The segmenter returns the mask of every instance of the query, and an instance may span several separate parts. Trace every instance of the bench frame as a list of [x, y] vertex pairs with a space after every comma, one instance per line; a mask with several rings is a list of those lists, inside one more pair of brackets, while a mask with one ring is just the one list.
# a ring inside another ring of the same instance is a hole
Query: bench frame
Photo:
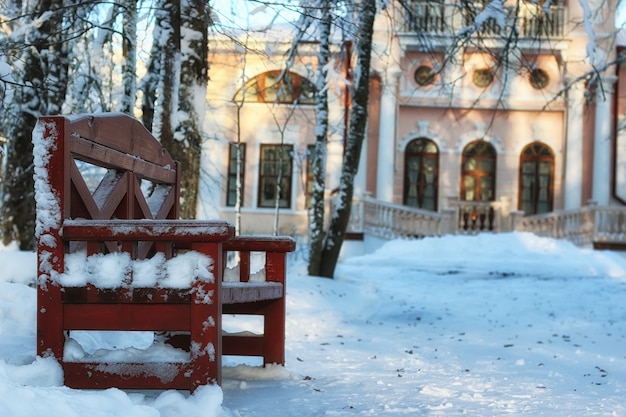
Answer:
[[[198, 386], [221, 382], [221, 358], [223, 354], [263, 356], [265, 364], [284, 364], [286, 253], [295, 250], [295, 242], [290, 237], [256, 236], [234, 236], [233, 224], [220, 220], [204, 221], [178, 220], [180, 166], [138, 120], [122, 114], [99, 114], [95, 115], [40, 117], [34, 132], [38, 254], [37, 307], [37, 353], [41, 356], [53, 356], [62, 364], [66, 385], [74, 388], [183, 389], [195, 390]], [[180, 251], [195, 250], [212, 258], [213, 281], [196, 279], [189, 289], [156, 288], [134, 288], [131, 283], [115, 289], [96, 288], [93, 284], [63, 289], [57, 277], [64, 272], [65, 254], [85, 249], [88, 255], [121, 251], [128, 252], [132, 259], [143, 259], [159, 252], [170, 258]], [[172, 344], [190, 350], [190, 362], [114, 363], [64, 361], [64, 349], [67, 333], [72, 330], [112, 330], [185, 332], [172, 338]], [[222, 335], [221, 319], [222, 313], [263, 315], [265, 333], [256, 336]], [[250, 282], [250, 252], [265, 252], [266, 282]], [[227, 253], [237, 251], [240, 259], [240, 282], [232, 283], [222, 282]], [[87, 186], [76, 161], [82, 161], [107, 171], [94, 189]], [[141, 188], [141, 180], [150, 181], [153, 192], [146, 197]]]

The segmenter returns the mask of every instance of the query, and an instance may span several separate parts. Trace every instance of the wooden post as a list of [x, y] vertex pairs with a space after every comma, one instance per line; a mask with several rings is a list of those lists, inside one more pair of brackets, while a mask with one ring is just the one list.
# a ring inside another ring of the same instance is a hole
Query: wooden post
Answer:
[[[265, 311], [263, 346], [265, 364], [270, 364], [274, 363], [283, 365], [285, 362], [285, 354], [284, 350], [285, 342], [285, 313], [286, 307], [285, 298], [284, 296], [279, 299], [272, 301], [268, 306]], [[286, 255], [284, 252], [268, 252], [266, 255], [266, 281], [271, 282], [277, 282], [285, 284], [286, 272], [286, 265], [285, 267]], [[286, 293], [286, 288], [282, 288]]]
[[213, 383], [221, 384], [221, 370], [222, 366], [221, 359], [222, 354], [221, 347], [222, 328], [221, 323], [222, 306], [221, 289], [223, 274], [223, 262], [222, 245], [218, 242], [211, 242], [207, 243], [193, 243], [192, 249], [210, 257], [213, 261], [212, 269], [213, 281], [198, 279], [193, 284], [190, 312], [191, 346], [191, 392], [202, 385]]
[[[64, 191], [69, 189], [69, 171], [64, 170], [69, 164], [64, 140], [66, 127], [63, 118], [50, 117], [41, 119], [38, 123], [43, 130], [41, 139], [47, 151], [46, 157], [38, 160], [43, 166], [36, 166], [36, 176], [42, 176], [41, 180], [45, 181], [43, 187], [50, 187], [42, 193], [36, 195], [38, 206], [37, 219], [38, 259], [37, 294], [38, 303], [37, 320], [37, 355], [42, 356], [53, 356], [58, 360], [62, 359], [65, 340], [63, 329], [62, 290], [59, 283], [54, 280], [53, 271], [64, 271], [64, 244], [60, 234], [59, 226], [65, 214], [64, 209], [69, 195]], [[53, 197], [59, 199], [57, 207], [49, 207], [54, 202], [47, 200]]]

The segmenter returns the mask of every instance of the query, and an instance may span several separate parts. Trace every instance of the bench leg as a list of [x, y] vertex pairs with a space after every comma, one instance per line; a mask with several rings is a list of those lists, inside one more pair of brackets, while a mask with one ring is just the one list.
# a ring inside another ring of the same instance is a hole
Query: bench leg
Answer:
[[[285, 361], [285, 321], [286, 305], [285, 301], [286, 289], [284, 286], [283, 291], [283, 297], [270, 303], [264, 312], [264, 333], [263, 340], [264, 360], [265, 364], [272, 364], [274, 363], [284, 365]], [[266, 278], [268, 281], [279, 282], [284, 285], [286, 281], [286, 254], [281, 252], [268, 252], [266, 255]]]
[[284, 349], [285, 343], [285, 300], [283, 298], [273, 302], [266, 308], [264, 316], [264, 327], [263, 344], [264, 360], [265, 364], [277, 364], [284, 365], [285, 361], [285, 353]]
[[62, 293], [60, 287], [48, 281], [46, 288], [39, 287], [37, 294], [38, 303], [37, 320], [37, 355], [42, 357], [49, 356], [53, 356], [60, 362], [63, 358], [63, 353], [65, 342], [65, 337], [63, 327]]

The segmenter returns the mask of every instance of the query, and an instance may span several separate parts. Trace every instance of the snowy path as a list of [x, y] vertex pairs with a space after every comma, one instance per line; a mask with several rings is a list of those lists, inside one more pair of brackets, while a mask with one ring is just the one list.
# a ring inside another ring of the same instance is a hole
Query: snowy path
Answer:
[[569, 278], [524, 276], [524, 270], [503, 273], [485, 270], [478, 272], [441, 269], [434, 273], [413, 268], [376, 268], [368, 269], [361, 258], [358, 263], [342, 265], [335, 281], [303, 276], [292, 278], [288, 319], [288, 369], [292, 380], [246, 382], [244, 390], [233, 379], [224, 386], [225, 406], [242, 416], [399, 415], [434, 415], [626, 416], [624, 397], [626, 391], [626, 284], [624, 280], [596, 277], [573, 277]]
[[[61, 374], [55, 361], [35, 359], [35, 290], [23, 284], [34, 278], [19, 267], [33, 261], [0, 251], [0, 262], [7, 268], [0, 272], [0, 417], [84, 417], [182, 417], [445, 416], [522, 416], [535, 417], [626, 416], [626, 259], [615, 254], [581, 250], [566, 243], [519, 234], [392, 242], [374, 254], [341, 262], [334, 280], [306, 276], [304, 264], [291, 264], [288, 282], [287, 367], [258, 368], [234, 365], [228, 358], [223, 387], [206, 387], [190, 397], [185, 393], [128, 393], [118, 390], [94, 391], [71, 390], [61, 386]], [[4, 271], [11, 271], [14, 283], [8, 283]], [[249, 327], [258, 327], [260, 323], [250, 320]]]

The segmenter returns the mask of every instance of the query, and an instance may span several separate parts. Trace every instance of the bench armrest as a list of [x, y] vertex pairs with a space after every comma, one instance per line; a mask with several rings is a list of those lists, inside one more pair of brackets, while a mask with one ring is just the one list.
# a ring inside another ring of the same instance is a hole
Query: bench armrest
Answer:
[[62, 229], [62, 235], [65, 240], [80, 241], [156, 241], [179, 242], [221, 242], [226, 241], [234, 237], [234, 228], [230, 222], [219, 220], [171, 220], [149, 219], [128, 220], [124, 219], [114, 220], [97, 220], [80, 219], [76, 220], [65, 220]]
[[295, 250], [296, 244], [295, 240], [293, 238], [286, 236], [273, 236], [263, 235], [261, 236], [247, 235], [245, 236], [236, 236], [223, 243], [223, 249], [227, 251], [272, 252], [291, 252]]

